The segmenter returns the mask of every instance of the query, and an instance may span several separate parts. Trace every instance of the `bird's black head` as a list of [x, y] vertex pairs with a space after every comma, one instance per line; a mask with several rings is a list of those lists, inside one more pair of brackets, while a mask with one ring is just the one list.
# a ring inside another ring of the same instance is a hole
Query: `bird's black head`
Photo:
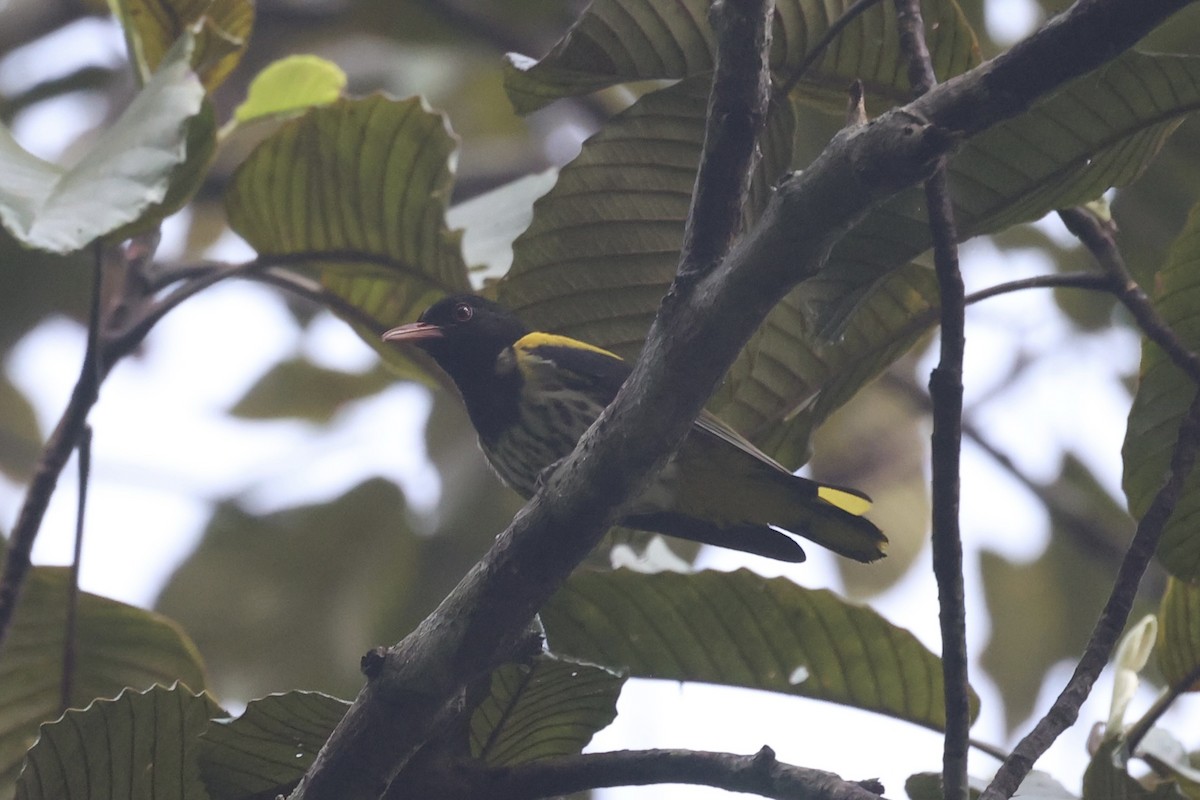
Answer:
[[464, 379], [469, 380], [494, 371], [496, 358], [505, 349], [529, 332], [517, 317], [496, 303], [479, 296], [470, 294], [455, 294], [440, 300], [421, 314], [418, 321], [392, 329], [383, 334], [383, 340], [389, 342], [410, 342], [425, 350], [462, 388]]

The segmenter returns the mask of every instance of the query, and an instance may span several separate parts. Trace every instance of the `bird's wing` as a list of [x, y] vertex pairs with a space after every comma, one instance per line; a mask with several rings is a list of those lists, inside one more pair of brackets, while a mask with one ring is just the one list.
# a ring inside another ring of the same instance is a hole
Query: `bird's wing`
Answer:
[[629, 364], [616, 355], [606, 350], [568, 337], [537, 332], [526, 335], [513, 345], [518, 364], [529, 364], [529, 359], [544, 361], [556, 369], [556, 378], [570, 388], [583, 391], [607, 405], [614, 398], [631, 371]]
[[[574, 388], [584, 391], [607, 406], [631, 372], [629, 364], [613, 353], [568, 337], [542, 333], [531, 333], [514, 343], [519, 362], [528, 357], [547, 362], [555, 367], [555, 378]], [[700, 432], [721, 440], [773, 470], [790, 476], [790, 471], [766, 454], [713, 414], [703, 410], [694, 425]], [[870, 498], [862, 492], [848, 488], [819, 484], [817, 490], [819, 497], [851, 514], [860, 515], [869, 510]], [[572, 386], [572, 377], [578, 378], [578, 385]]]
[[[701, 431], [735, 447], [767, 466], [786, 474], [792, 474], [785, 467], [762, 451], [722, 420], [706, 410], [701, 413], [694, 426]], [[850, 488], [820, 484], [817, 493], [819, 497], [852, 514], [861, 515], [869, 509], [871, 501], [865, 493]]]

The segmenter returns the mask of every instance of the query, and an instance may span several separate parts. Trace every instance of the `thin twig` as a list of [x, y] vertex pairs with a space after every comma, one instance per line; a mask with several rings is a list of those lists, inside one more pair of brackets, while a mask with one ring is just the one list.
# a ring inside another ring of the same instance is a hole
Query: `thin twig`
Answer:
[[[249, 280], [275, 286], [330, 310], [349, 322], [364, 327], [377, 335], [382, 333], [392, 321], [387, 322], [381, 321], [339, 295], [323, 287], [319, 282], [300, 274], [284, 269], [268, 268], [248, 271], [244, 276]], [[269, 259], [263, 259], [264, 263], [269, 263]]]
[[90, 474], [92, 431], [90, 425], [85, 425], [77, 447], [79, 485], [73, 558], [69, 575], [60, 688], [60, 711], [64, 712], [72, 706], [76, 666], [78, 605], [79, 601], [79, 580], [81, 565], [85, 514]]
[[[966, 800], [968, 793], [967, 765], [970, 718], [964, 577], [960, 522], [961, 457], [963, 398], [963, 364], [965, 352], [965, 289], [959, 266], [958, 237], [943, 159], [924, 185], [940, 299], [940, 360], [930, 377], [933, 425], [931, 443], [933, 572], [937, 581], [942, 648], [943, 689], [946, 719], [943, 753], [943, 789], [946, 800]], [[925, 36], [919, 0], [895, 0], [901, 50], [907, 58], [908, 76], [916, 97], [926, 94], [937, 84]]]
[[1160, 315], [1128, 269], [1115, 239], [1113, 226], [1102, 222], [1096, 216], [1081, 208], [1059, 210], [1059, 215], [1070, 232], [1077, 236], [1093, 256], [1113, 284], [1112, 292], [1132, 315], [1145, 335], [1163, 350], [1177, 367], [1182, 370], [1196, 383], [1200, 385], [1200, 357], [1186, 347]]
[[1037, 288], [1075, 288], [1117, 294], [1117, 288], [1107, 276], [1084, 272], [1072, 272], [1055, 274], [1039, 275], [998, 284], [973, 292], [965, 297], [965, 304], [969, 306], [978, 302], [1008, 293]]
[[201, 291], [227, 278], [242, 275], [257, 266], [257, 260], [238, 264], [234, 264], [191, 278], [164, 297], [145, 304], [129, 323], [117, 330], [106, 331], [101, 352], [101, 364], [105, 375], [118, 360], [131, 352], [139, 346], [156, 323], [172, 310]]
[[1184, 482], [1194, 465], [1200, 440], [1200, 395], [1181, 421], [1165, 483], [1155, 496], [1139, 523], [1129, 549], [1121, 565], [1112, 590], [1089, 641], [1071, 677], [1046, 714], [1019, 743], [978, 800], [1000, 800], [1011, 797], [1037, 761], [1063, 731], [1073, 724], [1096, 679], [1110, 659], [1116, 642], [1126, 623], [1142, 576], [1155, 552], [1159, 539], [1181, 495]]
[[97, 367], [99, 363], [99, 346], [102, 246], [97, 243], [94, 247], [93, 282], [86, 348], [80, 374], [63, 415], [47, 442], [36, 466], [19, 515], [11, 533], [0, 584], [0, 653], [9, 632], [17, 604], [31, 565], [30, 556], [39, 528], [61, 472], [82, 434], [88, 413], [98, 396], [100, 377]]

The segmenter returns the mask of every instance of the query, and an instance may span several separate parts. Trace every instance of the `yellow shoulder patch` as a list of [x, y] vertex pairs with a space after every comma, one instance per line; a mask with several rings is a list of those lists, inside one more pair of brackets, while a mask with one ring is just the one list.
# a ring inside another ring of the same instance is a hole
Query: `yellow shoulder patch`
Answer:
[[602, 348], [569, 337], [541, 332], [535, 332], [526, 335], [513, 344], [515, 350], [527, 353], [538, 348], [547, 346], [556, 347], [568, 347], [588, 350], [620, 360], [619, 356]]
[[853, 515], [860, 516], [870, 509], [870, 501], [858, 495], [828, 486], [820, 486], [818, 490], [818, 496], [822, 499]]

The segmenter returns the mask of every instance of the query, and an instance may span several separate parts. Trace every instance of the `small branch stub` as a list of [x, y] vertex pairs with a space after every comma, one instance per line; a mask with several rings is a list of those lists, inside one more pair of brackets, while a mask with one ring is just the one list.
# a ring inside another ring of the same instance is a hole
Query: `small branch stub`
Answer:
[[388, 649], [382, 646], [378, 646], [364, 653], [360, 661], [360, 670], [368, 679], [372, 679], [378, 676], [381, 672], [386, 661]]

